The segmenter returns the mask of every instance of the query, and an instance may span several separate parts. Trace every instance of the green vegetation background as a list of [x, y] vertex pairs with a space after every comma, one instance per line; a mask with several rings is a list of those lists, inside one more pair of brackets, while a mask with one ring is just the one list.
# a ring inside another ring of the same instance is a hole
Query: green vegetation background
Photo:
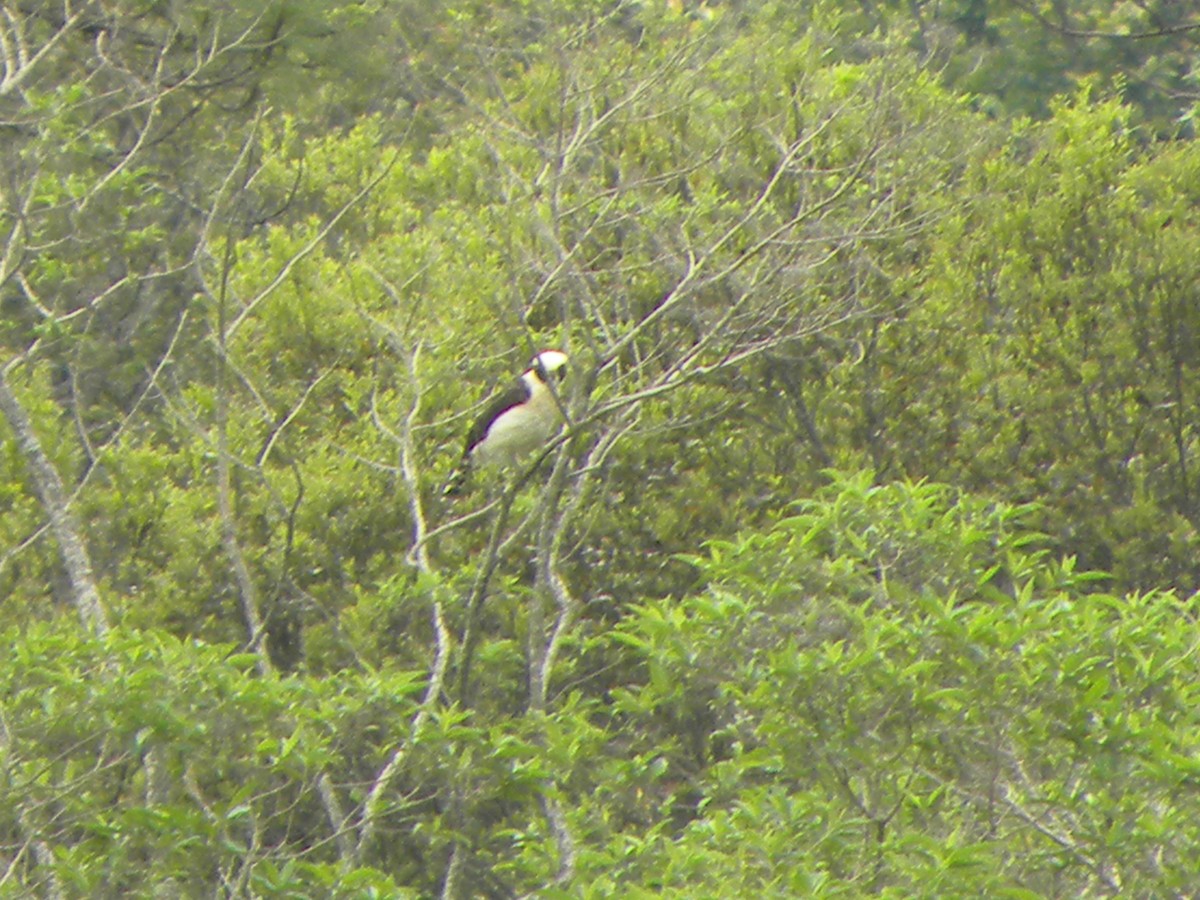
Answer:
[[[1200, 393], [1200, 18], [1187, 4], [974, 0], [904, 3], [570, 0], [189, 3], [4, 1], [0, 38], [0, 584], [0, 897], [1190, 897], [1200, 891], [1199, 451]], [[440, 495], [466, 425], [490, 390], [547, 345], [572, 354], [565, 436], [508, 481], [484, 476], [454, 503]]]

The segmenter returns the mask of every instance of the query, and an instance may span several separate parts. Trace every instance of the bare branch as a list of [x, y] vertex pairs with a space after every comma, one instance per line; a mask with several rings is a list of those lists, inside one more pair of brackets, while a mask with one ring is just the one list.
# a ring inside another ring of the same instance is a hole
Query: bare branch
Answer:
[[270, 282], [244, 304], [240, 312], [230, 321], [226, 337], [231, 339], [246, 320], [267, 297], [284, 282], [295, 266], [320, 246], [345, 215], [360, 204], [388, 175], [400, 156], [398, 151], [392, 153], [379, 172], [337, 210], [319, 230], [313, 238], [288, 258]]
[[100, 637], [108, 631], [107, 616], [100, 598], [80, 524], [70, 504], [59, 473], [47, 455], [28, 415], [9, 383], [8, 369], [0, 369], [0, 413], [5, 417], [23, 455], [36, 491], [46, 513], [71, 585], [73, 602], [86, 627]]
[[[15, 854], [3, 878], [0, 878], [0, 887], [9, 880], [11, 874], [19, 862], [26, 847], [30, 850], [34, 861], [46, 874], [45, 894], [52, 900], [61, 900], [65, 895], [61, 884], [55, 870], [55, 859], [53, 851], [49, 844], [39, 836], [39, 830], [33, 821], [29, 811], [22, 803], [15, 811], [17, 823], [23, 844], [22, 850]], [[0, 709], [0, 765], [5, 771], [6, 778], [9, 774], [9, 767], [14, 763], [12, 735], [2, 709]]]
[[[453, 644], [440, 599], [435, 597], [430, 605], [434, 638], [434, 655], [424, 695], [410, 724], [406, 741], [397, 745], [369, 788], [359, 823], [359, 834], [356, 852], [358, 860], [364, 858], [372, 843], [382, 802], [394, 778], [404, 763], [408, 750], [418, 744], [429, 720], [441, 697]], [[397, 335], [389, 331], [389, 342], [404, 358], [413, 393], [413, 397], [399, 437], [401, 460], [400, 468], [408, 496], [414, 531], [414, 550], [412, 554], [418, 571], [427, 575], [433, 572], [426, 546], [428, 529], [420, 492], [420, 478], [414, 440], [414, 428], [421, 410], [420, 358], [423, 345], [419, 339], [409, 350], [402, 346]], [[453, 883], [452, 875], [447, 872], [447, 883]]]
[[1200, 21], [1159, 27], [1137, 32], [1111, 32], [1074, 28], [1054, 21], [1035, 6], [1026, 0], [1009, 0], [1017, 7], [1030, 15], [1042, 25], [1065, 36], [1083, 38], [1099, 38], [1113, 40], [1142, 40], [1193, 33], [1200, 30]]
[[72, 33], [92, 4], [85, 2], [68, 17], [40, 47], [32, 52], [27, 41], [28, 37], [25, 18], [19, 10], [6, 3], [1, 8], [4, 21], [0, 25], [0, 53], [3, 65], [3, 74], [0, 78], [0, 97], [18, 92], [44, 59], [48, 58], [65, 38]]

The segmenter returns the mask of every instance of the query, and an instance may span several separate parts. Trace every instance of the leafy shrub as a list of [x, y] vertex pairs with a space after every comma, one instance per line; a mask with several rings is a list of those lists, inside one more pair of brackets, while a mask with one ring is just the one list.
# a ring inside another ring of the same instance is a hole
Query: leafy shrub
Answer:
[[709, 588], [681, 603], [647, 602], [613, 636], [645, 665], [646, 679], [617, 693], [617, 708], [634, 719], [648, 742], [666, 748], [664, 784], [679, 780], [694, 797], [691, 823], [640, 850], [667, 889], [729, 896], [759, 892], [835, 896], [848, 887], [901, 896], [977, 896], [979, 890], [1015, 896], [1078, 896], [1125, 890], [1140, 895], [1165, 895], [1189, 885], [1200, 840], [1200, 799], [1191, 788], [1198, 696], [1195, 631], [1185, 626], [1194, 606], [1167, 591], [1118, 597], [1089, 591], [1097, 577], [1049, 556], [1022, 521], [1031, 510], [1006, 507], [929, 484], [871, 485], [865, 476], [845, 477], [765, 532], [713, 545], [699, 564]]

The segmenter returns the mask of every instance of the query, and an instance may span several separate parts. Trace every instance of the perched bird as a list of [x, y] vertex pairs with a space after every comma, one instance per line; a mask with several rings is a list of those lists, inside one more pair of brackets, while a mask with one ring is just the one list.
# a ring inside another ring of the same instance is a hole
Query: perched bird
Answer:
[[494, 398], [469, 430], [461, 458], [448, 480], [443, 493], [448, 496], [460, 493], [471, 470], [478, 465], [500, 467], [512, 466], [523, 456], [544, 445], [557, 431], [563, 421], [561, 404], [564, 399], [556, 389], [567, 372], [568, 355], [556, 350], [543, 350], [532, 360], [530, 368], [506, 390]]

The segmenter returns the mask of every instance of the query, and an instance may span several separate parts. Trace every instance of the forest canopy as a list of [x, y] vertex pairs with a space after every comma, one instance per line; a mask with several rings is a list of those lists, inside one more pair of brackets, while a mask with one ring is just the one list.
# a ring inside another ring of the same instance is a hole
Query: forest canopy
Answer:
[[[292, 897], [1192, 896], [1200, 838], [1198, 675], [1200, 323], [1199, 13], [1182, 3], [1006, 0], [839, 4], [595, 0], [153, 3], [136, 0], [0, 1], [0, 583], [7, 662], [0, 669], [0, 894], [16, 896]], [[477, 472], [461, 497], [442, 494], [468, 429], [492, 395], [547, 347], [569, 354], [559, 433], [513, 469]]]

